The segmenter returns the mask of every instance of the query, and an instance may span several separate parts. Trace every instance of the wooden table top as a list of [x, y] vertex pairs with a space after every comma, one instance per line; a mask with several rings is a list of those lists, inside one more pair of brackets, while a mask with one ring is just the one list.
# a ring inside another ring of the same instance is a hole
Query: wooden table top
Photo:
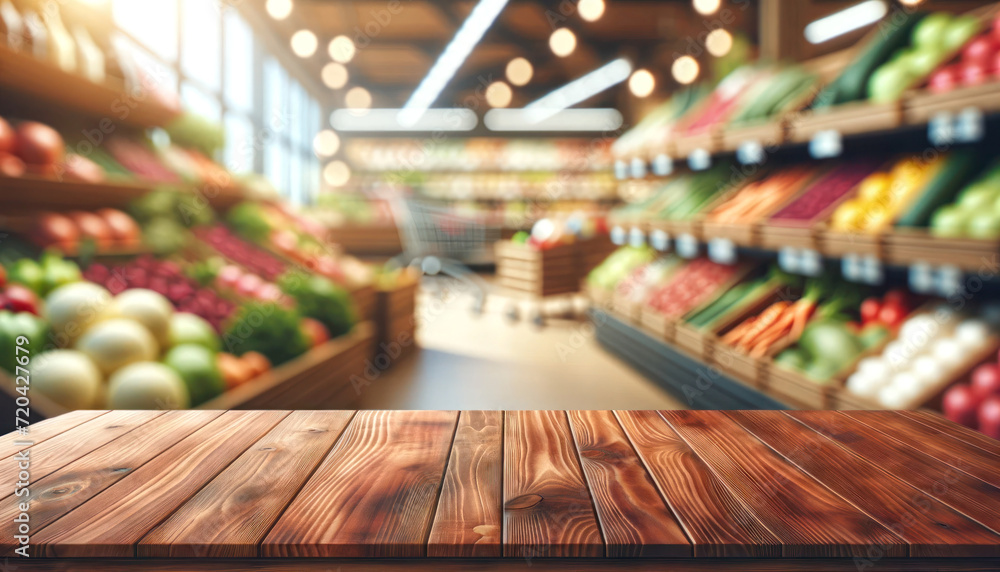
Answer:
[[0, 544], [12, 557], [18, 504], [30, 500], [30, 554], [36, 558], [269, 558], [274, 557], [552, 559], [580, 558], [745, 559], [791, 560], [814, 558], [892, 562], [923, 558], [972, 559], [1000, 565], [1000, 509], [1000, 442], [922, 412], [626, 411], [184, 411], [178, 412], [79, 411], [37, 424], [30, 429], [30, 498], [15, 498], [17, 435], [9, 434], [0, 441], [0, 483], [10, 484], [0, 508]]

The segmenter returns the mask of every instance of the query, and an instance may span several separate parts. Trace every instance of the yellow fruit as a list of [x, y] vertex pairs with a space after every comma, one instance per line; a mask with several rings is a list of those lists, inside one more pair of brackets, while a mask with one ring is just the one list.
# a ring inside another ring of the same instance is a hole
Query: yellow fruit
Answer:
[[865, 206], [863, 202], [857, 199], [852, 199], [841, 204], [834, 212], [831, 219], [831, 225], [834, 229], [844, 231], [852, 230], [858, 228], [858, 221], [865, 211]]
[[858, 198], [865, 202], [879, 200], [879, 198], [885, 196], [888, 192], [892, 183], [892, 177], [886, 173], [875, 173], [865, 178], [860, 184], [858, 191]]

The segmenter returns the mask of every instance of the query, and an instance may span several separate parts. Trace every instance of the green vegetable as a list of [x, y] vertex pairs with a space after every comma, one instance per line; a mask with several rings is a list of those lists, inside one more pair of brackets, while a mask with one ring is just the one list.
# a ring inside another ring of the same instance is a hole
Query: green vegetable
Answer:
[[838, 368], [844, 368], [854, 361], [864, 349], [859, 339], [853, 335], [844, 323], [834, 320], [821, 320], [810, 323], [806, 328], [799, 341], [798, 346], [809, 355], [811, 364], [820, 363], [829, 364]]
[[8, 282], [17, 283], [25, 286], [37, 294], [41, 295], [44, 281], [44, 274], [41, 265], [31, 259], [24, 258], [17, 261], [8, 268]]
[[309, 340], [301, 328], [299, 313], [274, 303], [252, 303], [241, 307], [223, 334], [223, 345], [227, 352], [240, 355], [250, 351], [256, 351], [264, 355], [275, 367], [303, 354], [309, 349]]
[[961, 148], [949, 154], [920, 193], [918, 197], [898, 219], [896, 225], [903, 227], [926, 227], [937, 209], [953, 200], [960, 189], [964, 187], [985, 165], [983, 155], [980, 151], [970, 148]]
[[860, 333], [859, 340], [866, 351], [876, 347], [888, 339], [891, 333], [887, 327], [879, 323], [873, 322], [863, 328]]
[[278, 284], [284, 292], [294, 298], [302, 315], [318, 320], [327, 328], [332, 338], [348, 333], [353, 327], [356, 321], [352, 298], [347, 290], [323, 277], [314, 275], [305, 275], [294, 270], [279, 277]]
[[[29, 361], [39, 354], [45, 349], [48, 326], [46, 321], [29, 313], [15, 313], [7, 311], [0, 311], [0, 368], [15, 376], [19, 357], [29, 355]], [[28, 345], [20, 345], [29, 353], [18, 352], [17, 340], [18, 336], [25, 336], [28, 341]]]
[[226, 216], [227, 222], [238, 235], [252, 242], [260, 243], [268, 239], [272, 229], [262, 207], [258, 204], [247, 201], [239, 204], [230, 209]]
[[788, 348], [777, 355], [774, 360], [775, 364], [787, 369], [802, 371], [808, 367], [810, 358], [801, 348]]
[[157, 218], [147, 224], [144, 229], [143, 236], [143, 242], [156, 254], [162, 256], [179, 252], [185, 245], [190, 232], [183, 226], [168, 218]]
[[80, 268], [74, 262], [64, 259], [57, 251], [47, 251], [42, 256], [41, 261], [42, 277], [41, 291], [37, 292], [42, 296], [46, 296], [50, 292], [63, 285], [82, 280]]
[[171, 349], [164, 358], [164, 364], [177, 372], [187, 388], [192, 406], [197, 406], [219, 395], [225, 391], [225, 384], [216, 362], [216, 354], [201, 345], [193, 344], [182, 344]]

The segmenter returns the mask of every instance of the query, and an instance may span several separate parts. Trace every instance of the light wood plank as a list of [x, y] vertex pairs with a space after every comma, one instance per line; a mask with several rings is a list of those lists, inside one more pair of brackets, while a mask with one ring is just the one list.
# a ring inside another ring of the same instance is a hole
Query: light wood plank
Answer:
[[565, 412], [559, 411], [507, 411], [505, 415], [504, 442], [504, 555], [508, 557], [535, 558], [603, 556], [605, 552], [593, 506], [576, 453]]
[[[84, 423], [107, 413], [107, 411], [99, 410], [76, 410], [57, 417], [51, 418], [29, 425], [26, 435], [20, 435], [15, 431], [4, 435], [0, 440], [0, 458], [5, 458], [15, 454], [33, 445], [37, 445]], [[25, 442], [32, 443], [28, 445], [18, 444]]]
[[35, 534], [31, 540], [39, 552], [48, 557], [119, 557], [135, 555], [135, 545], [146, 533], [165, 519], [258, 439], [289, 414], [283, 411], [231, 411], [225, 413], [71, 512]]
[[675, 557], [692, 555], [691, 544], [658, 492], [655, 485], [619, 424], [612, 411], [569, 411], [568, 417], [585, 477], [592, 495], [605, 542], [607, 557]]
[[777, 557], [781, 555], [781, 543], [719, 480], [704, 463], [674, 431], [656, 411], [620, 411], [615, 414], [640, 457], [692, 542], [695, 557]]
[[142, 539], [137, 548], [139, 557], [254, 557], [258, 555], [258, 545], [340, 436], [354, 414], [349, 411], [301, 411], [292, 413], [235, 461], [164, 522]]
[[451, 453], [427, 547], [428, 557], [462, 557], [493, 558], [502, 556], [502, 475], [503, 413], [499, 411], [462, 411], [460, 416]]
[[458, 417], [457, 412], [433, 411], [366, 411], [357, 413], [341, 439], [276, 524], [261, 546], [261, 555], [267, 557], [410, 557], [426, 555], [426, 544]]

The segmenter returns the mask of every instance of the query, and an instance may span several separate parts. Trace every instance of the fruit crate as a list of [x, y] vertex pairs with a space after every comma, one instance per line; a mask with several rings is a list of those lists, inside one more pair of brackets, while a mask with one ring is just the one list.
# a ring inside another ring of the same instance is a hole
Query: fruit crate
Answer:
[[832, 409], [834, 404], [834, 395], [838, 389], [836, 381], [831, 379], [825, 384], [811, 380], [799, 372], [782, 366], [771, 361], [766, 367], [766, 382], [765, 386], [769, 392], [808, 409]]
[[841, 258], [848, 255], [871, 256], [882, 260], [884, 254], [883, 249], [884, 241], [882, 232], [868, 233], [853, 233], [830, 230], [824, 222], [816, 228], [818, 250], [828, 257], [835, 258]]
[[967, 87], [960, 87], [944, 93], [935, 93], [927, 91], [918, 91], [909, 95], [905, 101], [903, 114], [904, 120], [907, 124], [918, 125], [928, 123], [940, 113], [957, 114], [967, 109], [975, 109], [985, 114], [994, 113], [1000, 110], [1000, 81], [991, 81], [985, 84]]
[[581, 249], [578, 243], [568, 244], [561, 244], [549, 249], [541, 250], [525, 244], [518, 244], [508, 241], [498, 241], [495, 246], [497, 283], [513, 293], [538, 298], [576, 292], [582, 278], [580, 258]]
[[730, 125], [723, 128], [720, 135], [720, 148], [725, 151], [736, 152], [744, 143], [751, 142], [758, 144], [765, 150], [779, 146], [785, 141], [785, 128], [782, 121], [772, 119], [762, 122], [739, 125]]
[[788, 141], [807, 144], [816, 134], [827, 131], [834, 131], [842, 135], [856, 135], [896, 129], [903, 124], [903, 108], [901, 102], [881, 103], [872, 103], [868, 101], [859, 101], [842, 104], [828, 109], [801, 112], [788, 119]]
[[641, 324], [641, 318], [644, 302], [631, 299], [626, 295], [615, 292], [612, 297], [611, 304], [612, 311], [628, 323], [637, 324]]
[[371, 256], [375, 255], [392, 256], [402, 252], [402, 246], [399, 234], [395, 225], [391, 223], [383, 223], [370, 225], [350, 224], [328, 228], [327, 235], [328, 240], [339, 245], [345, 252], [356, 255]]
[[772, 220], [760, 227], [760, 233], [759, 244], [764, 248], [774, 250], [780, 250], [784, 248], [795, 248], [813, 250], [819, 250], [819, 245], [816, 232], [810, 226], [806, 225], [778, 224]]
[[[288, 410], [295, 409], [335, 409], [348, 407], [357, 399], [359, 387], [356, 380], [365, 380], [367, 363], [370, 359], [375, 345], [375, 326], [370, 322], [360, 322], [348, 333], [309, 350], [302, 355], [273, 369], [194, 408], [203, 410], [256, 409]], [[35, 391], [30, 397], [32, 419], [42, 420], [69, 412], [66, 408]], [[19, 395], [14, 380], [4, 372], [0, 372], [0, 410], [10, 412], [12, 420], [16, 399]]]
[[703, 240], [710, 241], [713, 239], [725, 239], [729, 240], [738, 246], [749, 247], [754, 247], [759, 246], [760, 240], [760, 224], [756, 222], [743, 224], [718, 222], [710, 220], [702, 220], [701, 224]]
[[580, 288], [589, 301], [591, 306], [604, 309], [610, 309], [612, 303], [613, 291], [600, 288], [588, 283], [586, 279], [582, 279]]
[[693, 327], [684, 322], [677, 322], [674, 327], [675, 331], [674, 338], [674, 344], [692, 356], [702, 361], [707, 362], [711, 359], [711, 340], [714, 334]]
[[995, 259], [1000, 253], [1000, 240], [993, 239], [955, 238], [934, 236], [925, 228], [898, 228], [885, 235], [885, 251], [884, 256], [887, 263], [897, 265], [907, 265], [919, 262], [937, 265], [955, 266], [967, 270], [977, 270], [985, 268], [992, 268], [995, 264]]
[[640, 312], [640, 324], [642, 328], [656, 338], [664, 341], [670, 343], [674, 342], [676, 331], [676, 321], [670, 318], [648, 306], [643, 306]]
[[353, 285], [348, 287], [349, 292], [355, 305], [355, 307], [359, 320], [367, 321], [376, 319], [377, 306], [376, 291], [374, 284], [364, 284], [362, 285]]
[[599, 235], [593, 238], [580, 241], [579, 246], [581, 254], [581, 278], [585, 278], [590, 272], [600, 264], [612, 253], [619, 247], [610, 241], [610, 237], [606, 235]]
[[376, 354], [390, 351], [386, 348], [397, 344], [402, 355], [406, 355], [412, 352], [416, 347], [415, 339], [417, 324], [415, 313], [416, 309], [416, 296], [420, 281], [410, 276], [399, 280], [394, 286], [386, 288], [382, 287], [376, 288], [376, 337], [378, 344]]
[[722, 126], [718, 125], [712, 125], [703, 131], [695, 134], [686, 135], [679, 135], [673, 138], [674, 152], [674, 158], [686, 159], [692, 152], [700, 150], [713, 154], [721, 150]]

